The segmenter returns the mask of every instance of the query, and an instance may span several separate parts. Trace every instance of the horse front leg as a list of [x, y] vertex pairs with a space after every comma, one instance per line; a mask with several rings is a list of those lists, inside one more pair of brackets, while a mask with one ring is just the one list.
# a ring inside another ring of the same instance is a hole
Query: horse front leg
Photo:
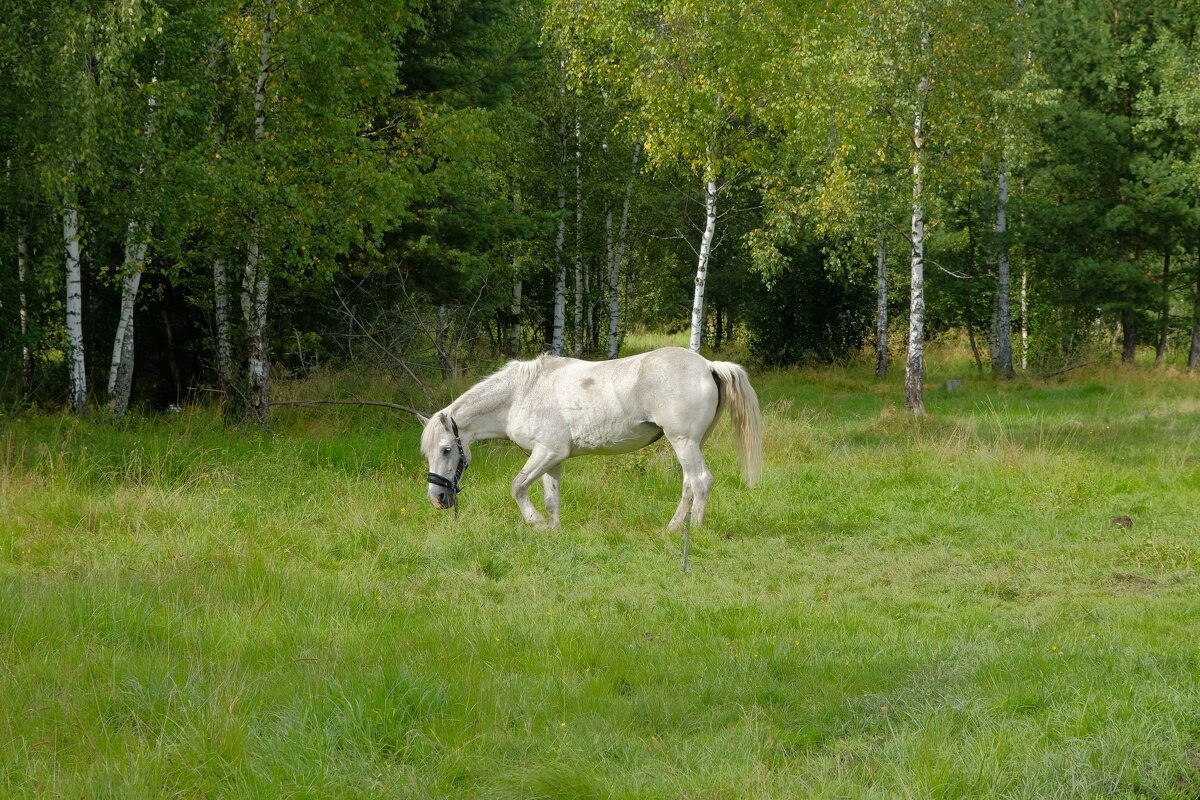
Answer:
[[565, 458], [545, 448], [535, 447], [527, 461], [512, 483], [511, 494], [518, 506], [526, 522], [540, 527], [546, 525], [546, 521], [542, 514], [536, 509], [528, 495], [528, 490], [534, 481], [554, 470], [555, 474], [553, 478], [554, 486], [553, 507], [550, 506], [550, 493], [547, 491], [547, 510], [551, 512], [551, 526], [558, 525], [558, 506], [557, 477], [559, 465]]
[[560, 484], [561, 472], [561, 464], [557, 464], [545, 472], [542, 477], [546, 510], [549, 516], [549, 527], [554, 528], [559, 527]]

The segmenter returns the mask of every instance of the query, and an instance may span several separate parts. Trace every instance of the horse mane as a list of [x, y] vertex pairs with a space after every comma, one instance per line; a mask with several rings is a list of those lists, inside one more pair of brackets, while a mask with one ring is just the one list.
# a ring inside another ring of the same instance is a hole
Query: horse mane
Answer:
[[494, 372], [480, 381], [474, 388], [492, 388], [497, 384], [503, 382], [509, 382], [514, 392], [525, 389], [556, 365], [557, 357], [549, 353], [543, 353], [530, 360], [511, 360]]
[[547, 372], [557, 367], [562, 359], [545, 352], [532, 360], [512, 360], [479, 381], [460, 395], [446, 410], [450, 411], [464, 404], [482, 403], [485, 407], [501, 396], [507, 398], [524, 394]]

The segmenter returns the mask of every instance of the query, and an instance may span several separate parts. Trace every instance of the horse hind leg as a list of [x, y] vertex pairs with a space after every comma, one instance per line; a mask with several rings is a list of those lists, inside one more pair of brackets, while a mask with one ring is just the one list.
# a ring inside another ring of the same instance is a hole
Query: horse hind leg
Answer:
[[669, 530], [679, 530], [689, 510], [692, 514], [692, 523], [698, 526], [703, 523], [709, 494], [713, 481], [713, 477], [706, 464], [698, 441], [681, 437], [669, 437], [683, 471], [682, 497], [676, 511], [668, 525]]

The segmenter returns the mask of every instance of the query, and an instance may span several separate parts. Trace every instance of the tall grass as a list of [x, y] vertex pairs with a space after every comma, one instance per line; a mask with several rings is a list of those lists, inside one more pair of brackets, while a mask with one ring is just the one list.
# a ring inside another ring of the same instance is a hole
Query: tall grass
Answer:
[[1082, 370], [1057, 383], [968, 381], [961, 392], [940, 387], [959, 367], [935, 364], [923, 421], [900, 410], [898, 378], [880, 386], [855, 366], [754, 375], [765, 411], [766, 477], [755, 491], [742, 488], [726, 422], [706, 450], [717, 479], [706, 528], [692, 532], [689, 574], [680, 572], [680, 540], [664, 531], [679, 494], [678, 467], [663, 444], [626, 457], [570, 460], [563, 471], [563, 529], [548, 533], [523, 526], [506, 488], [524, 458], [506, 443], [479, 444], [457, 516], [428, 507], [414, 422], [379, 409], [277, 409], [271, 434], [226, 427], [206, 408], [139, 422], [125, 429], [49, 416], [4, 420], [0, 452], [0, 797], [1195, 797], [1200, 795], [1200, 471], [1196, 466], [1200, 411], [1192, 379], [1134, 371]]

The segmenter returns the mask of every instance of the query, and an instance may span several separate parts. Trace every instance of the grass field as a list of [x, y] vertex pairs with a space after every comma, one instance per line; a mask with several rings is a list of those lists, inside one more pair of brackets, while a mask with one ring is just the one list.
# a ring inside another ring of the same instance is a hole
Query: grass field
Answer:
[[[458, 516], [428, 507], [416, 424], [379, 409], [278, 409], [271, 434], [227, 428], [206, 408], [136, 422], [125, 429], [48, 415], [4, 420], [0, 434], [0, 797], [120, 798], [393, 798], [1200, 797], [1200, 384], [1186, 376], [1137, 371], [1074, 372], [1063, 382], [995, 384], [933, 361], [927, 419], [914, 422], [899, 409], [899, 377], [879, 386], [857, 367], [753, 375], [765, 410], [766, 477], [757, 490], [741, 488], [727, 422], [707, 448], [716, 483], [706, 528], [692, 532], [689, 574], [680, 571], [681, 540], [664, 530], [678, 497], [678, 468], [663, 443], [631, 456], [572, 460], [563, 469], [563, 529], [551, 533], [523, 526], [507, 489], [523, 457], [506, 443], [478, 444]], [[941, 381], [967, 376], [963, 391], [947, 394]]]

